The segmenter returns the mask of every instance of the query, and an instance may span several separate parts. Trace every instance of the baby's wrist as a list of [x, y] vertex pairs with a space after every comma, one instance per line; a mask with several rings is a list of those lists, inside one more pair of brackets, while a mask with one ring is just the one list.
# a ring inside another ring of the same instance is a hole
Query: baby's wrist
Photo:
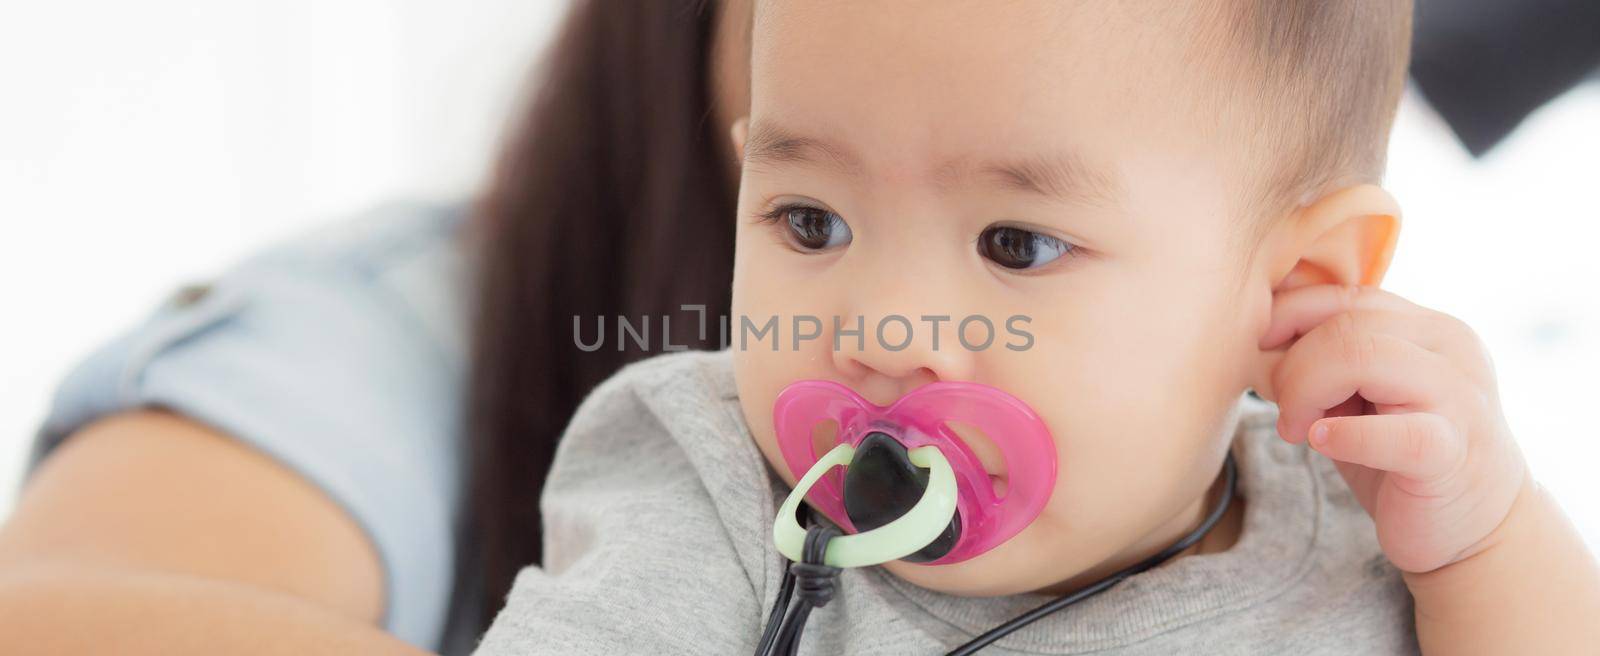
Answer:
[[[1549, 493], [1528, 474], [1504, 521], [1466, 555], [1450, 564], [1428, 572], [1402, 574], [1414, 600], [1418, 634], [1425, 650], [1452, 651], [1467, 645], [1486, 653], [1499, 653], [1499, 646], [1548, 642], [1569, 647], [1570, 633], [1600, 611], [1600, 571], [1581, 537]], [[1537, 648], [1526, 653], [1546, 653]], [[1593, 633], [1592, 626], [1580, 630]]]
[[1428, 597], [1438, 595], [1460, 600], [1471, 597], [1479, 590], [1492, 592], [1508, 577], [1520, 576], [1527, 567], [1538, 567], [1539, 552], [1554, 536], [1552, 530], [1559, 531], [1566, 522], [1559, 507], [1545, 489], [1526, 471], [1516, 497], [1501, 522], [1483, 538], [1467, 548], [1455, 559], [1442, 567], [1422, 572], [1401, 572], [1414, 597], [1421, 603]]

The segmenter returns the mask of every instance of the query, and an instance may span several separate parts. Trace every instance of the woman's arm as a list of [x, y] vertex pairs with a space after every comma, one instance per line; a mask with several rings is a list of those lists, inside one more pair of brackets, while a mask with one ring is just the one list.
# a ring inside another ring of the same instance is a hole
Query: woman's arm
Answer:
[[91, 423], [55, 449], [33, 474], [13, 514], [0, 529], [0, 632], [9, 644], [41, 648], [30, 653], [100, 653], [113, 644], [119, 653], [293, 653], [297, 654], [422, 653], [376, 628], [383, 612], [384, 584], [380, 561], [362, 531], [344, 511], [304, 479], [247, 446], [185, 418], [157, 411], [131, 411]]

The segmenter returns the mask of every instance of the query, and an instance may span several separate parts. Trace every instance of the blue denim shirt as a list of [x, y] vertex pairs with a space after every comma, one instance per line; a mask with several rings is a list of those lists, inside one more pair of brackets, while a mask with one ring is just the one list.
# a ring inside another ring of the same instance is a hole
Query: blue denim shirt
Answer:
[[463, 491], [463, 448], [460, 429], [470, 271], [459, 235], [466, 209], [456, 206], [389, 205], [264, 250], [208, 284], [186, 288], [144, 320], [88, 356], [61, 383], [33, 448], [30, 467], [73, 431], [100, 416], [135, 407], [166, 407], [213, 427], [261, 450], [304, 476], [349, 512], [376, 545], [386, 577], [385, 629], [411, 643], [434, 651], [446, 647], [455, 542], [454, 527]]

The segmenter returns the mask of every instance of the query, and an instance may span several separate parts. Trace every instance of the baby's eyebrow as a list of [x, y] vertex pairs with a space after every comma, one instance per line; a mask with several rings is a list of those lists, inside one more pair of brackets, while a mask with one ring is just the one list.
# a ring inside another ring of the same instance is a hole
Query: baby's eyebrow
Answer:
[[[1060, 153], [986, 162], [975, 166], [970, 158], [947, 162], [934, 169], [933, 178], [941, 186], [951, 186], [975, 175], [988, 183], [1009, 191], [1038, 195], [1063, 203], [1111, 206], [1122, 192], [1118, 178], [1106, 170], [1091, 165], [1075, 153]], [[815, 164], [825, 166], [846, 175], [860, 175], [864, 170], [862, 160], [847, 148], [824, 140], [792, 133], [777, 125], [767, 122], [752, 126], [744, 148], [745, 162], [752, 165], [773, 164]]]
[[744, 160], [750, 164], [796, 163], [801, 164], [820, 162], [848, 175], [860, 174], [863, 169], [860, 158], [846, 149], [819, 139], [797, 135], [771, 123], [761, 123], [753, 126], [744, 147]]
[[[988, 162], [976, 168], [979, 175], [1011, 190], [1041, 195], [1065, 203], [1113, 206], [1122, 193], [1118, 178], [1107, 170], [1093, 166], [1075, 153], [1056, 154], [1031, 156], [1007, 161]], [[945, 184], [963, 176], [971, 169], [959, 163], [943, 166], [936, 175]]]

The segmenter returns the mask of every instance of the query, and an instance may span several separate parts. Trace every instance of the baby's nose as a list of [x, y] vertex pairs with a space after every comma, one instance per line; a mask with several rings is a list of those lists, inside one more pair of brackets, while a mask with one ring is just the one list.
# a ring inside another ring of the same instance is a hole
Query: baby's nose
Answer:
[[897, 343], [875, 344], [877, 336], [869, 333], [865, 345], [857, 351], [850, 343], [833, 352], [835, 367], [849, 384], [870, 401], [879, 405], [887, 405], [913, 390], [926, 384], [943, 380], [971, 380], [973, 353], [951, 340], [949, 344], [942, 340], [935, 349], [928, 336], [921, 336], [901, 348]]

